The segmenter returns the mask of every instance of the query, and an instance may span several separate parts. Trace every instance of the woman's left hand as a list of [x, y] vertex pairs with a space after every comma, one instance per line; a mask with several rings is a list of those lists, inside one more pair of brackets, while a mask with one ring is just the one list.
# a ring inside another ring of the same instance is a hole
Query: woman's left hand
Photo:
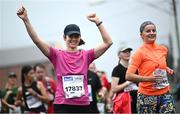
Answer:
[[91, 14], [87, 15], [87, 19], [97, 24], [100, 22], [99, 19], [99, 17], [95, 14], [97, 13], [89, 13]]
[[174, 70], [168, 67], [167, 66], [166, 70], [169, 75], [173, 75], [174, 74]]
[[38, 94], [31, 88], [28, 88], [27, 91], [31, 94], [35, 96]]

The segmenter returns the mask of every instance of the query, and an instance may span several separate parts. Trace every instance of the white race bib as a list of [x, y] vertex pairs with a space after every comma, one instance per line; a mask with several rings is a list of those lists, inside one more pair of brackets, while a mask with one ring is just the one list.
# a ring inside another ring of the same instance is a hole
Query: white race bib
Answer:
[[65, 98], [73, 98], [80, 97], [84, 95], [85, 95], [84, 86], [83, 79], [84, 81], [84, 76], [82, 75], [66, 75], [68, 76], [63, 76], [63, 80], [62, 78], [63, 84], [63, 89], [65, 94]]
[[157, 82], [152, 86], [156, 89], [161, 89], [166, 87], [169, 86], [168, 77], [167, 79], [167, 74], [166, 70], [160, 69], [155, 69], [154, 73], [153, 71], [153, 76], [160, 76], [158, 75], [162, 76], [163, 76], [163, 77], [162, 81], [158, 82]]
[[28, 96], [27, 95], [26, 101], [27, 99], [27, 104], [29, 108], [36, 108], [42, 105], [42, 103], [39, 99], [32, 95]]

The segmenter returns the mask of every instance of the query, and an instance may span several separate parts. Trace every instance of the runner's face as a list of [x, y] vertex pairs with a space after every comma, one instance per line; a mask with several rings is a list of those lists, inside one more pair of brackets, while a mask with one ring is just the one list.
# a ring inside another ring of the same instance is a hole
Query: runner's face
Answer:
[[9, 84], [14, 85], [16, 84], [17, 78], [15, 77], [9, 77]]
[[151, 25], [147, 25], [144, 29], [142, 33], [140, 34], [142, 38], [145, 43], [154, 43], [156, 39], [156, 29], [155, 25], [149, 24]]
[[77, 48], [78, 44], [79, 46], [80, 39], [80, 35], [76, 34], [73, 34], [69, 36], [67, 34], [65, 39], [68, 49], [71, 48], [69, 49], [73, 49]]
[[128, 61], [129, 61], [131, 53], [131, 51], [127, 50], [125, 50], [119, 53], [120, 60], [121, 59]]
[[35, 73], [33, 69], [31, 70], [27, 73], [27, 76], [26, 76], [29, 81], [32, 82], [34, 79]]
[[96, 67], [94, 63], [91, 63], [89, 66], [89, 70], [92, 70], [90, 71], [96, 72]]
[[46, 75], [46, 73], [45, 69], [44, 69], [40, 67], [36, 67], [36, 69], [35, 73], [37, 77], [38, 80], [42, 80]]

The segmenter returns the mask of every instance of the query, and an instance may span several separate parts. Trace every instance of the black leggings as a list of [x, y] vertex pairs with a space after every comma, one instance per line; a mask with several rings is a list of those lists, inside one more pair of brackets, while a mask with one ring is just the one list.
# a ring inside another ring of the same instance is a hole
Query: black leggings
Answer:
[[73, 105], [59, 104], [54, 104], [54, 113], [64, 113], [62, 114], [67, 113], [65, 114], [72, 113], [89, 113], [90, 109], [90, 106], [88, 105]]

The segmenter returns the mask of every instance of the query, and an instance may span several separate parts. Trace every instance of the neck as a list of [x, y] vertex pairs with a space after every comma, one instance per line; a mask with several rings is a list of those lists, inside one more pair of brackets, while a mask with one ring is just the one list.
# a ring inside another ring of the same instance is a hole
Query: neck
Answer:
[[6, 86], [7, 89], [11, 89], [15, 87], [17, 85], [13, 84], [9, 84], [9, 82]]
[[33, 83], [31, 81], [27, 80], [25, 82], [25, 86], [29, 86]]
[[68, 47], [67, 50], [67, 51], [72, 52], [77, 51], [78, 50], [77, 46], [76, 48], [72, 48]]
[[143, 42], [146, 44], [150, 45], [154, 45], [156, 43], [154, 42]]
[[127, 68], [129, 63], [127, 60], [125, 60], [121, 59], [119, 63], [123, 65], [123, 66]]

